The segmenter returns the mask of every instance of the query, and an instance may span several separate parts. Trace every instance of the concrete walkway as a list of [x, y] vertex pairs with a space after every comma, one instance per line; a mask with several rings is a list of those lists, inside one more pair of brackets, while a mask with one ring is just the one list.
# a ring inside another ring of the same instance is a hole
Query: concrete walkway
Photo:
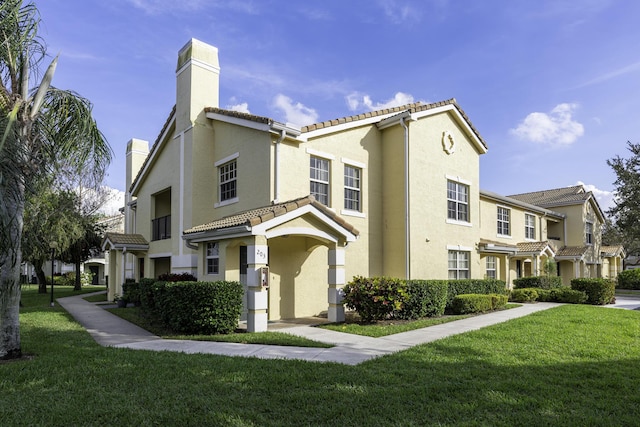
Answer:
[[[426, 328], [378, 338], [374, 338], [337, 332], [310, 326], [295, 326], [277, 330], [317, 341], [336, 345], [331, 348], [316, 348], [179, 340], [163, 339], [105, 310], [99, 305], [85, 301], [84, 297], [92, 294], [82, 295], [57, 299], [58, 303], [82, 325], [100, 345], [141, 350], [164, 351], [174, 351], [192, 354], [197, 353], [230, 356], [256, 357], [266, 359], [296, 359], [320, 362], [333, 362], [351, 365], [355, 365], [370, 359], [404, 350], [420, 344], [427, 343], [453, 335], [475, 330], [561, 305], [554, 303], [525, 304], [517, 308], [489, 313]], [[640, 309], [640, 294], [636, 296], [616, 296], [618, 302], [604, 307], [631, 309]]]

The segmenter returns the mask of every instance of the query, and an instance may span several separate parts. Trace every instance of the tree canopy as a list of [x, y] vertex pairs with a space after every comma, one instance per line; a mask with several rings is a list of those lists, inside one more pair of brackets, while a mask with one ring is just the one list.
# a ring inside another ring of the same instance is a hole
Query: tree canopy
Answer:
[[112, 157], [112, 151], [92, 115], [92, 104], [74, 92], [55, 88], [51, 84], [59, 58], [54, 58], [43, 73], [42, 66], [47, 57], [45, 44], [38, 34], [40, 18], [37, 8], [32, 1], [14, 0], [2, 0], [0, 4], [0, 120], [0, 359], [21, 357], [20, 336], [19, 332], [20, 268], [22, 261], [22, 241], [25, 202], [27, 197], [45, 177], [53, 175], [55, 171], [68, 168], [91, 172], [95, 182], [100, 182]]
[[619, 239], [625, 246], [627, 254], [640, 254], [640, 217], [640, 145], [627, 141], [627, 147], [630, 153], [630, 157], [624, 158], [618, 155], [611, 159], [607, 160], [607, 164], [612, 168], [616, 175], [614, 206], [607, 211], [611, 219], [610, 229], [606, 234], [610, 240]]

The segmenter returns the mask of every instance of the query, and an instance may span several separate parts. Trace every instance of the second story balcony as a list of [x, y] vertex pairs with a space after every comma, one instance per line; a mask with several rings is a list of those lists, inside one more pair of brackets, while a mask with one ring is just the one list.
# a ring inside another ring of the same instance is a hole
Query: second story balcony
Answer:
[[167, 215], [165, 216], [156, 218], [152, 220], [152, 241], [168, 239], [171, 237], [171, 215]]

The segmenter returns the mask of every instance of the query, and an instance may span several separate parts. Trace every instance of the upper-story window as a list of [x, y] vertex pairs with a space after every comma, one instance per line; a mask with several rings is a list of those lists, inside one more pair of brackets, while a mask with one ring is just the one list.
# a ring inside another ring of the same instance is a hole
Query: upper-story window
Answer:
[[310, 156], [310, 194], [319, 202], [329, 207], [330, 200], [329, 195], [330, 186], [329, 183], [329, 177], [330, 165], [329, 160], [313, 156]]
[[228, 201], [237, 198], [237, 164], [235, 159], [219, 166], [219, 186], [220, 202]]
[[361, 169], [350, 165], [344, 165], [344, 209], [361, 212]]
[[530, 214], [525, 214], [525, 238], [527, 239], [531, 239], [531, 240], [535, 239], [535, 216]]
[[589, 245], [593, 244], [593, 223], [587, 222], [586, 225], [586, 233], [585, 240], [587, 245]]
[[497, 209], [497, 235], [510, 236], [510, 210], [506, 208], [498, 206]]
[[447, 180], [447, 198], [448, 204], [447, 215], [448, 219], [458, 221], [469, 222], [469, 186], [461, 183], [450, 180]]

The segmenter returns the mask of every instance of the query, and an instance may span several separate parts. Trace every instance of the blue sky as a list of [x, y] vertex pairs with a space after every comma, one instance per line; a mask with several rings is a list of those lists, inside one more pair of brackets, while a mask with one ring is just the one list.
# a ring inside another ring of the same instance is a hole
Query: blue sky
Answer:
[[124, 191], [125, 142], [134, 137], [154, 141], [175, 102], [175, 70], [178, 50], [193, 37], [218, 47], [221, 67], [220, 106], [302, 125], [412, 101], [434, 102], [455, 97], [489, 146], [489, 152], [481, 157], [481, 188], [505, 195], [584, 183], [596, 194], [604, 210], [610, 205], [615, 176], [605, 161], [617, 155], [627, 157], [626, 141], [638, 142], [640, 102], [638, 94], [640, 78], [640, 2], [629, 0], [324, 0], [320, 2], [285, 0], [38, 0], [42, 21], [40, 32], [52, 55], [61, 54], [53, 85], [74, 90], [94, 102], [94, 115], [116, 154], [105, 184]]

